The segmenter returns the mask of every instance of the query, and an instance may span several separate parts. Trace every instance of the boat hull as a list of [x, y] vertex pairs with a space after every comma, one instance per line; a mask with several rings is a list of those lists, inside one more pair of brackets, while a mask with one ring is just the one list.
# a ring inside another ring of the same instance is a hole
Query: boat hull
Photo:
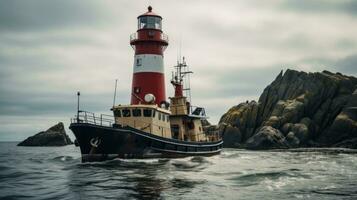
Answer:
[[190, 156], [213, 156], [211, 155], [219, 154], [222, 148], [223, 141], [211, 142], [189, 142], [165, 138], [154, 135], [129, 127], [109, 127], [85, 123], [72, 123], [69, 128], [71, 129], [75, 136], [81, 151], [82, 157], [82, 162], [100, 161], [113, 159], [116, 158], [174, 158]]

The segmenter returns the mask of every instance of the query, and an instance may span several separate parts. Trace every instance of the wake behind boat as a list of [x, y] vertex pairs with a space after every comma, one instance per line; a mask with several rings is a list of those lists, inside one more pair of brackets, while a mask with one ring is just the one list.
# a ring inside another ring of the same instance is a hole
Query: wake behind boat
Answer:
[[195, 107], [191, 105], [189, 78], [190, 72], [185, 60], [179, 61], [172, 76], [171, 84], [175, 87], [175, 96], [170, 98], [170, 102], [166, 102], [163, 57], [163, 53], [168, 44], [168, 39], [161, 29], [161, 23], [162, 17], [152, 12], [150, 5], [148, 11], [138, 17], [138, 31], [132, 35], [130, 43], [135, 51], [134, 70], [132, 86], [131, 105], [116, 105], [111, 108], [114, 116], [101, 115], [97, 116], [93, 113], [78, 110], [77, 116], [71, 120], [70, 128], [75, 135], [77, 143], [80, 147], [83, 162], [92, 161], [98, 161], [116, 158], [182, 157], [195, 155], [208, 156], [220, 153], [223, 142], [218, 132], [205, 132], [201, 121], [207, 118], [203, 107]]

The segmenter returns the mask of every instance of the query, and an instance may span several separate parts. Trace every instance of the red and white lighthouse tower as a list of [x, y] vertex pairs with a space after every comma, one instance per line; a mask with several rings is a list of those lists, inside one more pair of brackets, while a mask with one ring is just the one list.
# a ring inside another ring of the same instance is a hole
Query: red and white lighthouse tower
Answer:
[[130, 40], [131, 45], [135, 51], [132, 87], [131, 104], [141, 104], [148, 103], [144, 96], [151, 97], [152, 101], [151, 103], [155, 103], [159, 105], [164, 101], [166, 101], [163, 56], [164, 51], [168, 45], [168, 38], [162, 31], [162, 17], [152, 12], [152, 7], [148, 6], [148, 12], [138, 16], [138, 28], [137, 32], [131, 35]]

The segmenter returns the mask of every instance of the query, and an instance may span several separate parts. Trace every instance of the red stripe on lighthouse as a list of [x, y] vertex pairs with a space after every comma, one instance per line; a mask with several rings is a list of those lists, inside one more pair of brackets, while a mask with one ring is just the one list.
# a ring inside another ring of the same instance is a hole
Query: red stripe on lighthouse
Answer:
[[150, 93], [154, 95], [156, 99], [155, 103], [159, 105], [161, 102], [166, 100], [165, 91], [165, 80], [164, 75], [163, 73], [147, 72], [140, 72], [142, 73], [137, 73], [133, 74], [132, 90], [131, 103], [132, 104], [145, 104], [144, 99], [145, 95]]

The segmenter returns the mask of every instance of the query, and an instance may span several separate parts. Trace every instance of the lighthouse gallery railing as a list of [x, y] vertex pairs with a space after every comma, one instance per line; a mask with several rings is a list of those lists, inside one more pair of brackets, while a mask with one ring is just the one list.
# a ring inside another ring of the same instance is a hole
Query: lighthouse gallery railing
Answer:
[[[138, 33], [136, 32], [130, 35], [130, 41], [132, 41], [139, 40]], [[161, 35], [160, 39], [166, 42], [169, 42], [169, 38], [168, 35], [167, 35], [163, 33], [161, 33]]]

